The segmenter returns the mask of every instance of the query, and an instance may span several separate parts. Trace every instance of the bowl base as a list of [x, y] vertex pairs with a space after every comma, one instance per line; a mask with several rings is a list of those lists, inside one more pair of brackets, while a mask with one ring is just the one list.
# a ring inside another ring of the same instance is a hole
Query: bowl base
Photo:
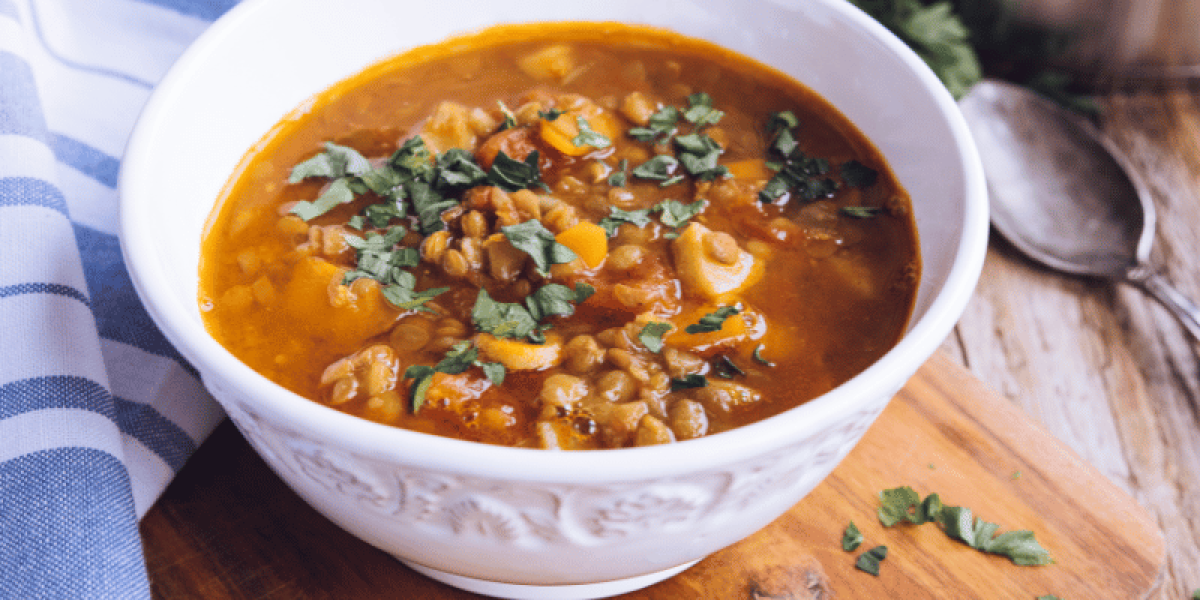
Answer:
[[395, 557], [402, 563], [427, 577], [470, 592], [508, 600], [587, 600], [610, 597], [644, 588], [673, 576], [696, 564], [698, 560], [660, 571], [634, 577], [588, 584], [548, 585], [533, 585], [513, 584], [473, 578], [446, 572], [420, 565], [399, 557]]

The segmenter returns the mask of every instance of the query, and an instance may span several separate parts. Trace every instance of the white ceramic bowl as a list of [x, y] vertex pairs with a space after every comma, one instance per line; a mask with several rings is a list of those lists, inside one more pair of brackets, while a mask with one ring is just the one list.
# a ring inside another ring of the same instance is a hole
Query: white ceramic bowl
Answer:
[[[979, 160], [955, 103], [923, 63], [886, 30], [842, 0], [783, 0], [756, 2], [689, 0], [577, 2], [534, 0], [399, 2], [387, 0], [246, 0], [213, 25], [175, 65], [150, 99], [127, 148], [120, 179], [122, 242], [132, 278], [151, 314], [258, 452], [297, 493], [336, 524], [427, 574], [467, 589], [503, 597], [544, 598], [596, 597], [632, 590], [666, 577], [769, 524], [814, 488], [847, 454], [901, 386], [940, 344], [961, 314], [981, 270], [987, 234], [986, 194]], [[196, 298], [200, 234], [218, 193], [244, 154], [282, 117], [317, 92], [388, 55], [492, 24], [542, 20], [613, 20], [662, 26], [719, 43], [781, 69], [829, 99], [879, 147], [914, 200], [924, 268], [913, 324], [898, 346], [866, 371], [823, 397], [762, 422], [710, 437], [667, 446], [575, 453], [494, 447], [415, 433], [368, 422], [296, 396], [256, 374], [214, 341], [203, 328]]]

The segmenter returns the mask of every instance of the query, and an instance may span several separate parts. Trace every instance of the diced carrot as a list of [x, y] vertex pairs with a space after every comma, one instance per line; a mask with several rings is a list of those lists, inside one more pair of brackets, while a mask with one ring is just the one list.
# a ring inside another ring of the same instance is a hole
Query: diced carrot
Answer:
[[568, 156], [582, 156], [598, 149], [590, 144], [576, 145], [575, 139], [580, 133], [578, 122], [581, 117], [590, 129], [612, 140], [619, 134], [619, 123], [612, 114], [595, 105], [589, 105], [578, 111], [565, 112], [553, 120], [542, 119], [539, 123], [539, 134], [545, 142]]
[[533, 344], [506, 338], [498, 338], [486, 333], [481, 333], [476, 336], [476, 343], [482, 355], [488, 360], [501, 363], [507, 368], [513, 370], [543, 370], [557, 365], [561, 360], [562, 340], [553, 333], [547, 335], [544, 344]]
[[602, 264], [608, 252], [608, 238], [605, 229], [597, 224], [587, 221], [582, 221], [563, 231], [556, 236], [556, 241], [570, 249], [583, 260], [589, 268], [595, 268]]
[[306, 335], [330, 341], [337, 340], [359, 340], [368, 338], [383, 332], [398, 318], [401, 312], [384, 299], [379, 286], [373, 281], [354, 286], [355, 291], [347, 296], [348, 302], [336, 307], [331, 300], [331, 289], [339, 285], [343, 272], [341, 268], [322, 259], [309, 257], [297, 263], [285, 291], [284, 303], [293, 318], [295, 327]]
[[742, 160], [734, 161], [725, 164], [732, 176], [737, 179], [750, 180], [764, 180], [772, 178], [773, 174], [766, 166], [765, 160], [761, 159], [746, 159]]
[[729, 348], [751, 338], [755, 333], [747, 325], [747, 314], [741, 313], [726, 318], [719, 330], [710, 332], [688, 333], [686, 327], [699, 323], [702, 317], [717, 310], [719, 306], [715, 304], [703, 305], [682, 313], [670, 320], [674, 326], [664, 338], [664, 343], [669, 346], [702, 354], [706, 354], [712, 351]]

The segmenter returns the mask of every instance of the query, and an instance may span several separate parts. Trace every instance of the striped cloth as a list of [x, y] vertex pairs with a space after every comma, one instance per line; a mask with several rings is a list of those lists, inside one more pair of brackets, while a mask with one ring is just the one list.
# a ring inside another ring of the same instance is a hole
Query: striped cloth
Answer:
[[135, 120], [152, 87], [189, 42], [237, 0], [0, 0], [0, 599], [150, 597], [137, 523], [223, 415], [201, 386], [196, 373], [164, 339], [139, 302], [122, 261], [117, 235], [117, 174], [122, 151]]

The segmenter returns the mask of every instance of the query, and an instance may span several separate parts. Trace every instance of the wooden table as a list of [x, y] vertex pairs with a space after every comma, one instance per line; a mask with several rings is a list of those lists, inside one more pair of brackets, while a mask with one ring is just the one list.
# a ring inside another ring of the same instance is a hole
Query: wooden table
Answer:
[[[1200, 586], [1200, 344], [1193, 344], [1165, 310], [1133, 289], [1059, 275], [1032, 264], [999, 238], [993, 238], [978, 290], [957, 328], [943, 346], [943, 353], [966, 367], [987, 386], [1020, 407], [1151, 512], [1164, 533], [1168, 558], [1165, 580], [1153, 598], [1164, 600], [1187, 598]], [[378, 582], [404, 578], [404, 572], [389, 558], [351, 539], [308, 509], [276, 479], [226, 424], [209, 440], [142, 523], [156, 597], [217, 598], [327, 597], [328, 582], [337, 582], [340, 597], [366, 597]], [[1171, 281], [1192, 298], [1200, 297], [1200, 88], [1193, 91], [1144, 92], [1107, 98], [1104, 126], [1152, 184], [1160, 218], [1156, 255]], [[415, 596], [450, 593], [419, 577], [410, 578]], [[332, 543], [355, 560], [324, 560]], [[992, 429], [1023, 426], [1010, 418], [988, 424]], [[832, 565], [850, 564], [835, 550]], [[1072, 599], [1071, 590], [1047, 590]], [[255, 506], [241, 506], [250, 497]]]
[[[994, 235], [977, 292], [943, 350], [995, 390], [1017, 404], [1126, 491], [1155, 516], [1166, 537], [1168, 568], [1158, 599], [1189, 598], [1200, 585], [1200, 345], [1192, 342], [1165, 309], [1133, 288], [1055, 274], [1027, 260], [1000, 238]], [[1154, 257], [1171, 281], [1190, 298], [1200, 299], [1200, 92], [1199, 88], [1117, 94], [1104, 99], [1103, 127], [1151, 184], [1159, 219]]]

